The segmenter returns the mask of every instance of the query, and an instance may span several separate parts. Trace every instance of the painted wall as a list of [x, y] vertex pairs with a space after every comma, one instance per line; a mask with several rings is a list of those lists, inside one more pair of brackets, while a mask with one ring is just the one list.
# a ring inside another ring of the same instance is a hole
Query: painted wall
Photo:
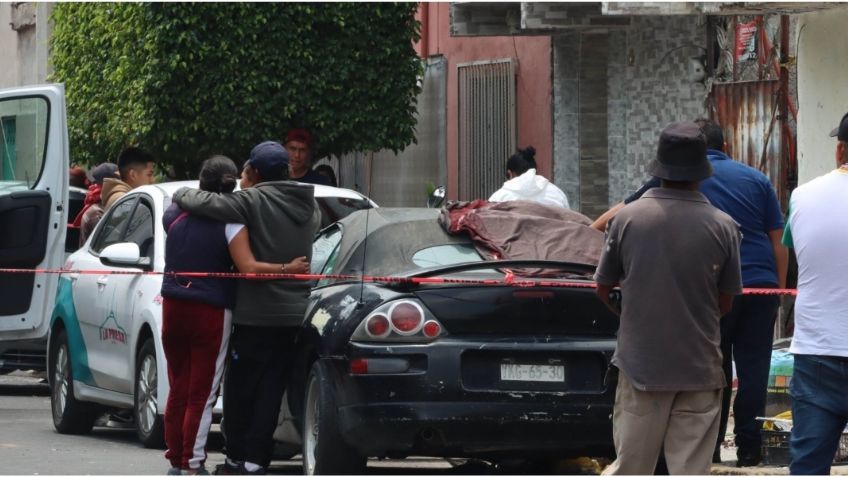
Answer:
[[518, 59], [516, 88], [517, 104], [517, 145], [522, 148], [531, 143], [537, 151], [536, 158], [540, 173], [548, 178], [552, 177], [553, 134], [552, 129], [552, 99], [551, 38], [547, 36], [531, 37], [500, 36], [492, 37], [450, 37], [450, 3], [427, 2], [422, 4], [417, 16], [422, 22], [422, 41], [416, 46], [420, 56], [443, 55], [447, 62], [447, 114], [446, 129], [448, 192], [449, 198], [456, 198], [458, 186], [458, 129], [458, 64], [473, 61], [509, 58]]
[[848, 36], [845, 32], [845, 26], [848, 21], [848, 9], [840, 8], [801, 15], [798, 24], [797, 82], [798, 98], [797, 144], [798, 150], [798, 183], [802, 184], [833, 169], [835, 165], [836, 138], [829, 138], [829, 132], [838, 125], [840, 119], [848, 110], [848, 90], [845, 86], [848, 76]]

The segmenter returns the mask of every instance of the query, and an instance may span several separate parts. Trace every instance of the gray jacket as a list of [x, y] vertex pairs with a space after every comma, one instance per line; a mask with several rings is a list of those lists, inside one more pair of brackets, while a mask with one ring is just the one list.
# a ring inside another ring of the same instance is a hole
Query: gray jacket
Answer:
[[[229, 223], [242, 223], [248, 227], [252, 252], [258, 261], [277, 263], [286, 263], [299, 256], [305, 256], [311, 261], [313, 239], [320, 226], [321, 220], [320, 210], [315, 202], [313, 186], [287, 181], [262, 182], [254, 187], [229, 194], [220, 194], [186, 188], [178, 190], [172, 199], [184, 210], [190, 213]], [[238, 280], [237, 300], [233, 315], [234, 324], [257, 326], [300, 326], [306, 309], [310, 286], [308, 281], [278, 280]]]

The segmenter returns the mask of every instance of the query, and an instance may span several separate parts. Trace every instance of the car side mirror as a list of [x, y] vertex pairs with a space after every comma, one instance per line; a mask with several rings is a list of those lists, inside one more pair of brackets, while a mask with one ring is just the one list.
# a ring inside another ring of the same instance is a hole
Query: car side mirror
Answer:
[[428, 198], [427, 203], [427, 208], [437, 208], [441, 207], [445, 199], [446, 193], [445, 186], [439, 186], [432, 192]]
[[140, 256], [140, 250], [138, 244], [131, 242], [125, 242], [111, 245], [102, 250], [99, 257], [102, 264], [115, 267], [136, 267], [147, 268], [150, 264], [149, 258]]

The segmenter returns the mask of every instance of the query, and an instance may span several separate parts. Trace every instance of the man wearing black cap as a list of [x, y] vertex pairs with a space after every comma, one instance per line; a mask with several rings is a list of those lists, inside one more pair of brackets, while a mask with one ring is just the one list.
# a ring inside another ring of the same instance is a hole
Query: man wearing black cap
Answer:
[[[303, 318], [310, 288], [308, 282], [284, 280], [239, 280], [237, 288], [237, 300], [233, 315], [234, 326], [230, 342], [230, 359], [224, 380], [224, 405], [227, 461], [217, 469], [215, 473], [232, 474], [262, 474], [270, 462], [273, 448], [273, 436], [283, 396], [293, 362], [294, 339]], [[228, 194], [218, 194], [197, 190], [181, 189], [174, 194], [174, 201], [185, 211], [224, 222], [246, 224], [250, 230], [250, 247], [258, 261], [284, 264], [304, 255], [310, 262], [312, 240], [320, 225], [320, 212], [314, 199], [312, 186], [288, 181], [288, 153], [278, 142], [266, 141], [254, 147], [243, 171], [243, 190]]]
[[[708, 159], [713, 168], [713, 175], [700, 183], [699, 189], [713, 205], [728, 214], [739, 224], [742, 237], [740, 244], [743, 285], [750, 288], [785, 288], [789, 251], [781, 244], [784, 222], [779, 202], [769, 178], [759, 171], [733, 159], [725, 153], [726, 147], [722, 127], [710, 120], [699, 118], [696, 122], [705, 136]], [[738, 467], [758, 465], [761, 460], [761, 422], [755, 419], [764, 415], [765, 409], [775, 320], [780, 302], [778, 296], [762, 295], [740, 295], [735, 297], [731, 311], [721, 321], [723, 366], [728, 384], [723, 393], [721, 421], [713, 462], [721, 462], [720, 451], [724, 438], [731, 406], [733, 366], [735, 361], [738, 386], [733, 404], [735, 441]], [[648, 189], [659, 186], [659, 178], [653, 177], [638, 191], [623, 201], [629, 203], [637, 199]], [[600, 218], [593, 226], [598, 227], [606, 222]]]
[[839, 447], [848, 418], [848, 301], [845, 289], [845, 274], [848, 264], [844, 251], [848, 240], [848, 136], [848, 113], [829, 136], [837, 137], [835, 170], [797, 187], [791, 194], [784, 244], [794, 249], [798, 264], [798, 293], [795, 305], [795, 328], [790, 350], [794, 355], [793, 377], [790, 384], [790, 392], [793, 399], [792, 410], [794, 424], [790, 439], [791, 475], [829, 475], [831, 464]]
[[598, 297], [607, 304], [612, 287], [620, 286], [622, 295], [621, 322], [613, 364], [619, 371], [613, 422], [617, 459], [605, 470], [605, 474], [652, 474], [662, 448], [670, 474], [708, 474], [718, 431], [721, 391], [725, 384], [721, 363], [719, 319], [730, 307], [733, 297], [742, 291], [739, 255], [739, 231], [736, 224], [728, 215], [712, 206], [698, 190], [699, 182], [712, 174], [712, 167], [706, 156], [706, 142], [697, 124], [685, 122], [671, 124], [662, 131], [656, 157], [651, 166], [651, 174], [661, 179], [661, 187], [646, 192], [642, 199], [622, 208], [609, 224], [605, 246], [595, 275]]

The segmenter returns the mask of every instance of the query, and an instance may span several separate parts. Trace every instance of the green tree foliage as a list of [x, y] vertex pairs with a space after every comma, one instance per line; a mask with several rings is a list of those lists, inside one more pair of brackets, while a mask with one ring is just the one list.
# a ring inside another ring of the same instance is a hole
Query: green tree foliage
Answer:
[[318, 154], [384, 149], [401, 150], [414, 140], [416, 102], [422, 66], [413, 49], [421, 25], [414, 19], [416, 3], [58, 3], [54, 9], [51, 59], [54, 67], [53, 80], [65, 83], [72, 155], [75, 162], [96, 163], [115, 158], [124, 145], [137, 144], [150, 149], [184, 176], [195, 172], [203, 159], [213, 153], [225, 153], [238, 160], [245, 158], [253, 145], [267, 139], [281, 140], [289, 127], [309, 127], [318, 139]]

